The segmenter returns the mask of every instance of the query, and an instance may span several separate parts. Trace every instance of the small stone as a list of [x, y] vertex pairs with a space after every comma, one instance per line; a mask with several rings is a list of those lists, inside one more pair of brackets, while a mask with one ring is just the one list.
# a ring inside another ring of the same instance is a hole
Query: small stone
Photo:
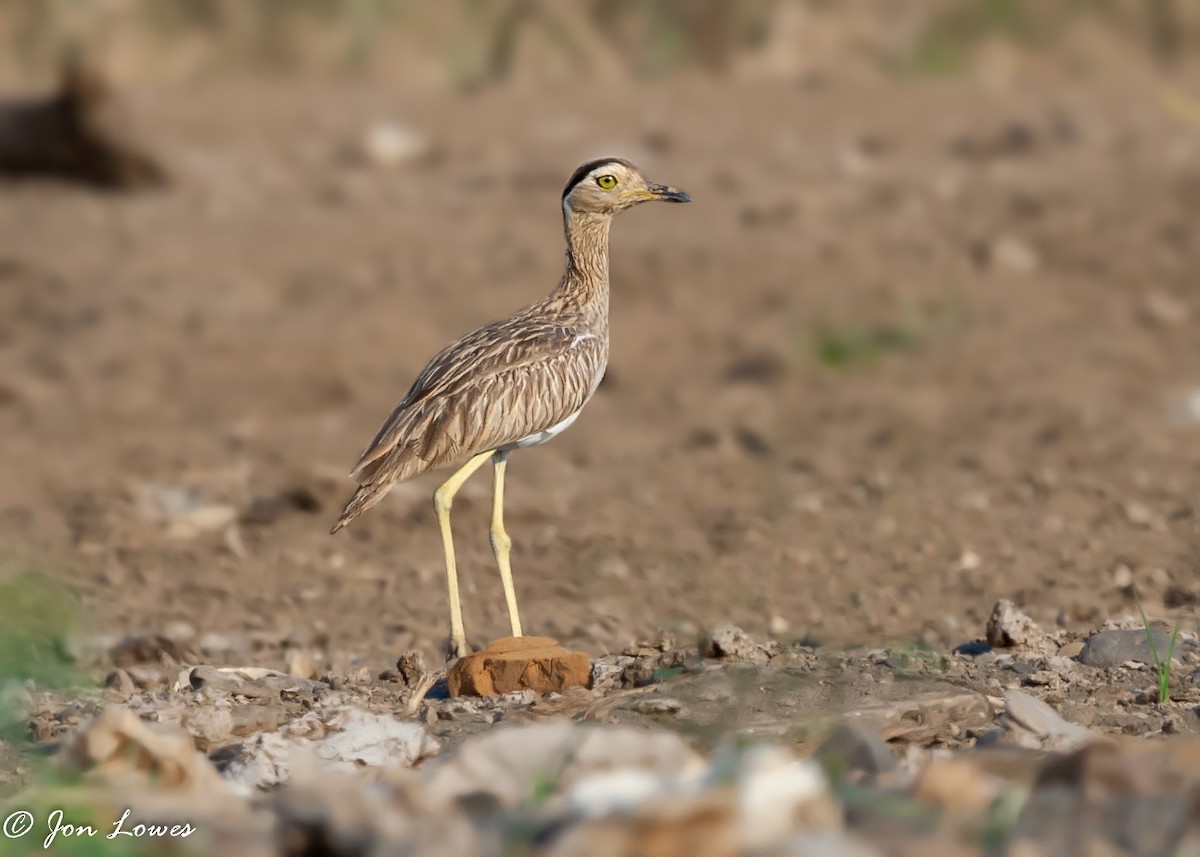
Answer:
[[1175, 585], [1168, 585], [1165, 590], [1163, 596], [1163, 605], [1169, 609], [1173, 609], [1200, 604], [1200, 590], [1194, 590]]
[[187, 652], [175, 642], [160, 634], [136, 634], [124, 638], [110, 650], [109, 656], [116, 667], [127, 667], [140, 664], [156, 663], [166, 655], [177, 661], [188, 660]]
[[965, 549], [962, 553], [957, 562], [957, 566], [960, 571], [970, 571], [979, 568], [982, 564], [982, 559], [978, 554], [969, 549]]
[[448, 689], [452, 696], [474, 695], [490, 696], [528, 689], [540, 694], [563, 691], [571, 687], [587, 687], [591, 677], [591, 666], [586, 653], [569, 651], [549, 637], [506, 637], [495, 641], [485, 649], [462, 658], [449, 669], [447, 676]]
[[1074, 641], [1064, 645], [1058, 649], [1058, 654], [1060, 657], [1076, 659], [1082, 650], [1084, 645], [1082, 641]]
[[1008, 648], [1043, 649], [1046, 643], [1046, 636], [1028, 615], [1019, 610], [1012, 602], [1002, 598], [994, 607], [986, 627], [986, 639], [988, 644], [994, 648]]
[[861, 724], [841, 723], [834, 727], [816, 751], [814, 755], [833, 779], [853, 778], [863, 776], [872, 779], [896, 769], [897, 763], [883, 738], [871, 729]]
[[420, 159], [429, 154], [430, 146], [425, 139], [413, 131], [394, 122], [380, 121], [371, 126], [364, 134], [357, 148], [357, 154], [361, 160], [373, 166], [388, 168]]
[[[831, 794], [828, 782], [820, 765], [810, 759], [800, 759], [784, 748], [761, 745], [746, 750], [734, 763], [736, 783], [741, 853], [765, 848], [781, 840], [798, 826], [810, 830], [836, 831], [842, 829], [844, 816], [842, 810]], [[721, 768], [718, 764], [710, 777]]]
[[1188, 320], [1190, 314], [1188, 305], [1184, 303], [1167, 293], [1157, 291], [1149, 293], [1143, 300], [1139, 309], [1139, 315], [1143, 321], [1151, 325], [1163, 327], [1179, 325]]
[[1107, 630], [1095, 634], [1086, 641], [1076, 660], [1088, 666], [1107, 667], [1120, 665], [1128, 661], [1136, 661], [1146, 664], [1155, 664], [1155, 649], [1158, 659], [1165, 659], [1170, 646], [1171, 635], [1161, 630], [1151, 629], [1149, 633], [1153, 636], [1154, 649], [1151, 648], [1146, 629]]
[[988, 257], [997, 267], [1020, 273], [1029, 273], [1035, 271], [1040, 265], [1040, 259], [1036, 250], [1029, 244], [1014, 236], [1002, 236], [990, 245]]
[[315, 679], [317, 676], [317, 670], [313, 659], [309, 653], [302, 651], [294, 651], [288, 656], [287, 669], [288, 675], [298, 678], [309, 679]]
[[1025, 738], [1024, 744], [1039, 747], [1064, 750], [1073, 749], [1096, 739], [1097, 735], [1085, 727], [1069, 722], [1062, 717], [1048, 704], [1021, 691], [1011, 690], [1004, 694], [1006, 728], [1015, 733], [1018, 740]]
[[1187, 425], [1200, 424], [1200, 387], [1186, 393], [1174, 410], [1173, 416], [1177, 422]]
[[127, 697], [135, 692], [136, 688], [133, 680], [130, 676], [128, 672], [123, 669], [118, 668], [111, 672], [106, 679], [106, 685], [117, 693], [120, 697]]
[[1115, 587], [1122, 589], [1130, 586], [1133, 582], [1133, 573], [1127, 564], [1122, 563], [1117, 565], [1113, 572], [1113, 583]]
[[417, 650], [411, 650], [400, 656], [396, 663], [396, 670], [400, 679], [407, 687], [414, 688], [418, 686], [427, 673], [422, 654]]
[[627, 562], [619, 556], [610, 556], [600, 562], [597, 568], [597, 574], [602, 577], [614, 580], [628, 580], [632, 575], [632, 570]]
[[968, 758], [935, 758], [926, 765], [917, 776], [913, 789], [913, 797], [918, 801], [937, 810], [953, 813], [981, 813], [989, 807], [996, 796], [996, 789], [988, 775]]
[[756, 642], [739, 627], [727, 625], [718, 628], [707, 634], [701, 642], [700, 652], [703, 657], [744, 661], [759, 664], [766, 664], [778, 651], [778, 644], [773, 642], [763, 643]]
[[1154, 524], [1155, 518], [1153, 511], [1144, 503], [1134, 501], [1124, 504], [1123, 510], [1126, 518], [1133, 526], [1148, 528]]
[[982, 730], [994, 721], [994, 713], [986, 696], [973, 691], [948, 688], [941, 691], [934, 691], [897, 700], [874, 703], [845, 712], [844, 717], [849, 723], [860, 724], [877, 732], [887, 741], [902, 739], [913, 744], [943, 736], [951, 724], [960, 730]]
[[788, 633], [790, 629], [790, 624], [781, 616], [777, 614], [773, 614], [769, 619], [768, 624], [769, 633], [773, 636], [782, 636]]
[[652, 715], [661, 715], [665, 714], [676, 715], [682, 712], [683, 707], [681, 702], [677, 699], [665, 697], [659, 698], [650, 697], [635, 700], [628, 705], [628, 709], [637, 713]]

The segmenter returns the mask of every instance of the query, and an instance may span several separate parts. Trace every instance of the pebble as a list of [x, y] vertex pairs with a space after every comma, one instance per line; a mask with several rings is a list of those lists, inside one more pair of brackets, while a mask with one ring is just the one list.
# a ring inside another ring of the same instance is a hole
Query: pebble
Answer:
[[[1080, 663], [1095, 667], [1106, 667], [1117, 666], [1129, 661], [1137, 661], [1147, 664], [1155, 664], [1155, 655], [1150, 645], [1145, 629], [1103, 631], [1095, 634], [1085, 641], [1077, 657]], [[1170, 646], [1170, 634], [1157, 629], [1150, 629], [1159, 658], [1165, 659]]]
[[667, 697], [656, 698], [652, 697], [634, 700], [627, 707], [631, 710], [643, 714], [652, 715], [669, 714], [673, 715], [681, 713], [683, 706], [679, 700]]
[[834, 727], [813, 755], [831, 775], [837, 778], [863, 776], [872, 779], [895, 770], [898, 764], [880, 735], [863, 725], [851, 723], [840, 723]]
[[1045, 702], [1020, 691], [1010, 690], [1004, 696], [1006, 725], [1022, 745], [1063, 750], [1077, 747], [1096, 739], [1096, 735], [1085, 727], [1069, 722]]
[[727, 659], [743, 661], [759, 664], [765, 664], [779, 652], [778, 644], [773, 642], [763, 643], [756, 642], [740, 628], [732, 625], [725, 625], [717, 628], [707, 634], [701, 642], [700, 651], [702, 656], [715, 659]]
[[417, 133], [399, 124], [388, 121], [380, 121], [369, 127], [363, 135], [358, 147], [358, 155], [366, 162], [377, 167], [390, 168], [422, 158], [429, 153], [430, 147], [427, 141]]
[[1084, 645], [1082, 641], [1072, 641], [1061, 646], [1057, 652], [1060, 657], [1076, 659], [1082, 650]]
[[982, 812], [991, 804], [997, 795], [997, 789], [980, 767], [968, 758], [934, 758], [918, 774], [913, 785], [913, 797], [920, 802], [936, 809], [953, 813]]
[[1032, 650], [1044, 650], [1047, 645], [1047, 637], [1027, 614], [1023, 612], [1007, 599], [1002, 599], [996, 603], [988, 620], [986, 630], [986, 642], [994, 648], [1018, 648]]
[[1038, 253], [1030, 244], [1014, 236], [1002, 236], [991, 244], [989, 250], [989, 257], [997, 266], [1018, 273], [1032, 273], [1038, 269], [1041, 261]]
[[1127, 521], [1137, 527], [1149, 528], [1155, 523], [1155, 517], [1153, 511], [1146, 504], [1136, 501], [1132, 501], [1124, 504], [1123, 509]]
[[540, 694], [562, 691], [572, 687], [586, 687], [592, 678], [592, 668], [586, 653], [569, 651], [550, 638], [531, 636], [503, 638], [492, 643], [485, 649], [460, 658], [447, 672], [447, 682], [450, 694], [457, 697], [462, 695], [489, 696], [528, 689]]

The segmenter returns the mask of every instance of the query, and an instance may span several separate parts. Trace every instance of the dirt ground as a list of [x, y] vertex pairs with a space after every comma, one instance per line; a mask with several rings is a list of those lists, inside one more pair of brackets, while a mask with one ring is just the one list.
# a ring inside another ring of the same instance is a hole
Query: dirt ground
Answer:
[[[312, 635], [321, 669], [386, 668], [409, 647], [436, 659], [448, 634], [441, 549], [430, 501], [436, 475], [403, 487], [337, 538], [327, 531], [352, 486], [344, 474], [429, 356], [455, 336], [531, 302], [555, 285], [563, 262], [557, 193], [576, 163], [596, 155], [623, 154], [696, 198], [690, 207], [642, 207], [613, 226], [612, 357], [606, 382], [569, 433], [510, 461], [507, 519], [525, 628], [599, 656], [663, 628], [680, 633], [733, 621], [756, 637], [807, 638], [831, 647], [923, 643], [943, 652], [979, 636], [994, 601], [1011, 597], [1045, 628], [1081, 632], [1136, 613], [1135, 590], [1151, 616], [1195, 630], [1200, 588], [1200, 405], [1200, 295], [1193, 282], [1200, 255], [1200, 130], [1162, 108], [1154, 92], [1116, 84], [992, 88], [973, 82], [742, 84], [683, 79], [648, 88], [505, 89], [455, 97], [353, 84], [244, 81], [130, 95], [134, 119], [174, 176], [168, 189], [124, 196], [31, 181], [4, 185], [0, 198], [0, 536], [13, 569], [35, 566], [69, 582], [94, 632], [158, 631], [184, 622], [201, 634]], [[477, 645], [508, 631], [486, 532], [491, 486], [482, 474], [465, 487], [454, 510], [468, 634]], [[372, 126], [393, 121], [428, 141], [428, 154], [390, 169], [361, 161], [352, 151]], [[180, 523], [155, 517], [179, 498], [217, 512]], [[239, 521], [207, 529], [231, 505]]]

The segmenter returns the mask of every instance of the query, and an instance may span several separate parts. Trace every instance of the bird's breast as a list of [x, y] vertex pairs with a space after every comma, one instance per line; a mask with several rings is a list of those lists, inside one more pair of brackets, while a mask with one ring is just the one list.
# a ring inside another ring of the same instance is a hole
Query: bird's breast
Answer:
[[534, 446], [542, 444], [547, 442], [570, 426], [578, 418], [581, 408], [556, 424], [545, 429], [531, 434], [517, 440], [502, 449], [506, 450]]

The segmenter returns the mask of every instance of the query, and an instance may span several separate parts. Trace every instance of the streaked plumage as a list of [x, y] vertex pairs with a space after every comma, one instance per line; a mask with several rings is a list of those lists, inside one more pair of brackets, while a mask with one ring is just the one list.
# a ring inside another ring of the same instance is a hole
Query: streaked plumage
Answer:
[[[376, 504], [396, 483], [452, 463], [472, 459], [461, 471], [463, 479], [479, 465], [473, 461], [483, 453], [494, 454], [498, 467], [497, 494], [502, 490], [502, 465], [509, 450], [546, 441], [571, 422], [593, 394], [604, 373], [608, 356], [608, 232], [613, 214], [651, 198], [682, 202], [690, 199], [680, 191], [646, 182], [634, 166], [620, 159], [604, 159], [579, 166], [563, 191], [564, 228], [567, 240], [567, 269], [553, 293], [513, 316], [478, 329], [442, 350], [429, 362], [356, 463], [351, 476], [359, 485], [332, 529], [334, 533]], [[443, 515], [452, 605], [452, 633], [461, 638], [461, 622], [455, 619], [457, 588], [448, 531], [448, 509], [459, 484], [457, 474], [439, 491], [439, 516]], [[505, 541], [498, 502], [493, 523], [493, 543]], [[511, 586], [506, 577], [514, 635], [520, 634]], [[507, 574], [507, 549], [496, 548], [503, 576]], [[454, 640], [460, 651], [464, 641]]]
[[486, 450], [503, 449], [569, 418], [584, 406], [604, 374], [608, 353], [607, 333], [584, 319], [553, 321], [558, 302], [548, 299], [513, 317], [481, 328], [440, 352], [423, 371], [399, 405], [393, 411], [350, 473], [360, 486], [338, 522], [338, 529], [373, 505], [395, 484]]

